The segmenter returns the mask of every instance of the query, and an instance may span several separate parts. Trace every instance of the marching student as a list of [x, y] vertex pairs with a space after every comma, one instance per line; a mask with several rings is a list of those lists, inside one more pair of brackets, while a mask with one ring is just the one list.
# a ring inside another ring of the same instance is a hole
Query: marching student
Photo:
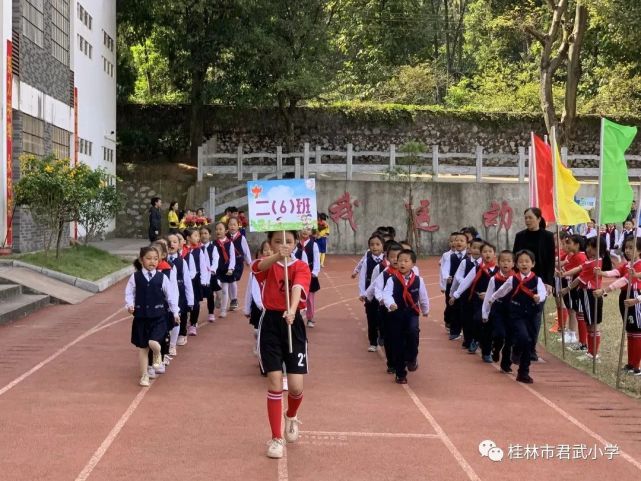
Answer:
[[516, 381], [529, 384], [534, 383], [529, 374], [529, 369], [531, 361], [531, 352], [537, 341], [537, 334], [538, 330], [537, 321], [538, 305], [545, 301], [547, 292], [542, 280], [532, 272], [535, 262], [535, 254], [528, 250], [521, 250], [514, 255], [518, 272], [509, 277], [502, 286], [489, 297], [489, 308], [496, 300], [510, 296], [509, 307], [510, 321], [514, 330], [514, 346], [519, 354], [519, 367]]
[[[440, 273], [439, 280], [439, 287], [443, 295], [446, 291], [447, 283], [447, 279], [449, 276], [449, 264], [451, 255], [455, 252], [454, 247], [454, 243], [456, 235], [458, 235], [458, 232], [454, 232], [449, 235], [448, 244], [449, 250], [443, 253], [439, 261], [439, 269]], [[447, 298], [446, 302], [450, 300]]]
[[320, 256], [320, 264], [322, 269], [325, 263], [325, 259], [327, 251], [327, 244], [328, 238], [330, 234], [330, 229], [328, 221], [328, 216], [324, 213], [318, 213], [318, 229], [316, 238], [316, 242], [318, 245]]
[[[267, 407], [272, 436], [267, 449], [267, 456], [271, 458], [282, 458], [284, 442], [294, 442], [298, 439], [299, 427], [297, 413], [303, 397], [303, 375], [308, 373], [308, 358], [306, 330], [300, 311], [305, 308], [305, 302], [311, 279], [311, 275], [307, 264], [291, 257], [298, 235], [296, 231], [287, 231], [285, 235], [281, 232], [268, 232], [268, 238], [273, 255], [253, 262], [252, 269], [257, 281], [263, 284], [263, 294], [262, 298], [264, 309], [258, 332], [259, 359], [263, 370], [267, 372], [268, 382]], [[288, 395], [288, 408], [284, 416], [284, 441], [282, 427], [283, 413], [282, 409], [283, 363], [286, 367], [289, 388]], [[286, 288], [291, 291], [289, 306], [286, 302], [286, 296], [282, 289], [285, 284], [285, 269], [287, 269], [289, 283]], [[287, 324], [291, 326], [293, 352], [289, 353]]]
[[509, 315], [509, 302], [505, 299], [499, 299], [490, 305], [490, 299], [495, 291], [501, 288], [506, 281], [514, 274], [514, 255], [512, 251], [508, 250], [503, 250], [499, 255], [498, 261], [499, 267], [499, 271], [490, 280], [483, 300], [482, 311], [482, 322], [492, 328], [492, 362], [500, 362], [501, 371], [505, 373], [512, 373], [511, 366], [512, 362], [511, 359], [514, 330]]
[[132, 326], [131, 342], [139, 349], [139, 364], [141, 377], [139, 383], [142, 387], [148, 387], [150, 383], [148, 368], [148, 354], [150, 350], [153, 354], [152, 368], [158, 368], [162, 365], [161, 348], [160, 344], [166, 333], [166, 312], [165, 303], [167, 303], [175, 322], [180, 322], [178, 300], [168, 278], [156, 269], [160, 260], [159, 252], [154, 248], [150, 246], [141, 248], [138, 259], [133, 263], [137, 271], [130, 276], [125, 291], [125, 301], [127, 309], [134, 316]]
[[[466, 294], [471, 317], [467, 322], [470, 340], [469, 353], [475, 353], [479, 345], [481, 346], [483, 362], [492, 363], [491, 355], [492, 343], [492, 324], [488, 322], [482, 322], [482, 306], [486, 291], [491, 278], [495, 275], [498, 270], [496, 263], [495, 246], [486, 242], [481, 245], [480, 252], [480, 262], [474, 265], [458, 286], [456, 290], [451, 293], [450, 301], [453, 305], [456, 300]], [[475, 247], [471, 247], [470, 252], [473, 258]]]
[[176, 270], [178, 290], [178, 302], [180, 310], [180, 325], [173, 327], [170, 336], [169, 356], [175, 356], [177, 353], [176, 346], [184, 346], [187, 342], [187, 325], [188, 315], [194, 304], [194, 298], [193, 287], [188, 263], [181, 257], [180, 252], [181, 246], [178, 234], [171, 234], [167, 237], [169, 254], [167, 260]]
[[[569, 311], [569, 325], [565, 335], [565, 343], [570, 345], [577, 344], [576, 350], [587, 350], [587, 330], [581, 305], [578, 291], [571, 289], [568, 293], [562, 296], [565, 308]], [[566, 256], [559, 274], [561, 278], [562, 286], [561, 292], [576, 278], [581, 271], [583, 265], [587, 260], [584, 250], [584, 236], [576, 235], [567, 236], [565, 240], [565, 248]]]
[[617, 248], [620, 240], [619, 237], [620, 235], [617, 229], [615, 224], [607, 224], [604, 230], [602, 230], [601, 236], [603, 237], [606, 243], [606, 248], [610, 254], [611, 258], [618, 264], [621, 260], [620, 254]]
[[195, 229], [185, 229], [184, 234], [185, 239], [189, 248], [189, 252], [185, 260], [187, 260], [192, 281], [194, 300], [193, 308], [190, 313], [189, 324], [187, 331], [187, 336], [197, 336], [197, 332], [198, 320], [200, 312], [200, 303], [203, 299], [203, 285], [206, 285], [205, 278], [209, 269], [206, 257], [201, 250], [200, 237], [199, 231]]
[[462, 232], [452, 233], [454, 251], [448, 258], [447, 255], [441, 269], [442, 273], [445, 277], [445, 297], [446, 301], [444, 315], [445, 323], [449, 328], [449, 340], [456, 340], [461, 338], [461, 322], [459, 310], [449, 304], [451, 290], [454, 277], [460, 265], [467, 256], [467, 237]]
[[215, 246], [211, 241], [211, 230], [209, 226], [202, 226], [199, 231], [201, 242], [201, 257], [204, 257], [207, 267], [202, 273], [201, 277], [203, 298], [206, 299], [208, 312], [208, 320], [210, 323], [215, 322], [215, 316], [214, 312], [215, 306], [215, 302], [214, 295], [221, 290], [220, 284], [216, 275], [215, 268], [218, 264], [218, 251]]
[[429, 299], [424, 281], [421, 277], [414, 274], [413, 269], [417, 259], [416, 254], [410, 250], [403, 250], [398, 254], [397, 265], [386, 282], [383, 294], [383, 301], [389, 311], [390, 331], [386, 336], [391, 336], [392, 352], [394, 360], [393, 364], [396, 376], [395, 381], [399, 384], [407, 384], [407, 371], [412, 372], [418, 370], [419, 326], [419, 316], [422, 312], [423, 317], [427, 317], [429, 312]]
[[320, 261], [320, 254], [318, 246], [311, 234], [311, 229], [302, 229], [299, 234], [299, 238], [294, 255], [298, 259], [307, 263], [311, 272], [311, 281], [308, 296], [307, 294], [306, 311], [307, 327], [311, 328], [315, 327], [314, 317], [315, 311], [315, 293], [320, 290], [320, 284], [318, 280], [318, 276], [321, 268]]
[[[383, 241], [383, 245], [387, 242], [395, 239], [396, 234], [396, 230], [391, 226], [380, 226], [374, 232], [372, 236], [376, 235], [380, 237]], [[369, 248], [358, 262], [353, 271], [351, 276], [354, 280], [360, 273], [362, 268], [366, 263], [367, 257], [369, 252]]]
[[[151, 244], [159, 253], [159, 262], [157, 266], [157, 270], [166, 275], [170, 282], [170, 287], [174, 292], [176, 299], [178, 299], [177, 271], [167, 260], [168, 252], [167, 242], [163, 239], [159, 239]], [[167, 367], [172, 358], [169, 356], [170, 340], [170, 334], [174, 327], [179, 327], [179, 322], [174, 322], [174, 317], [171, 312], [167, 309], [166, 322], [166, 333], [161, 344], [161, 353], [163, 362], [159, 368], [153, 368], [154, 373], [150, 367], [149, 372], [150, 378], [155, 378], [157, 374], [164, 374], [166, 365]], [[153, 364], [153, 358], [151, 352], [149, 354], [149, 364]]]
[[[617, 244], [617, 250], [623, 250], [624, 246], [628, 239], [635, 237], [635, 225], [634, 221], [630, 220], [626, 220], [623, 225], [623, 229], [619, 236], [619, 240]], [[636, 237], [639, 237], [638, 233]]]
[[229, 295], [231, 299], [230, 306], [230, 310], [234, 311], [238, 309], [238, 282], [242, 277], [244, 269], [244, 265], [250, 266], [252, 262], [251, 252], [245, 236], [240, 230], [240, 223], [238, 218], [231, 217], [227, 223], [228, 235], [234, 246], [235, 254], [234, 281], [229, 286]]
[[375, 267], [384, 260], [383, 248], [384, 244], [383, 238], [378, 234], [373, 234], [368, 240], [369, 250], [365, 256], [366, 260], [359, 274], [359, 299], [364, 302], [368, 326], [369, 352], [376, 352], [380, 328], [380, 324], [378, 303], [372, 301], [368, 301], [366, 291], [372, 280], [372, 274]]
[[[581, 309], [584, 315], [588, 330], [587, 337], [588, 350], [586, 354], [577, 358], [581, 360], [591, 360], [594, 356], [598, 361], [599, 357], [598, 353], [601, 339], [601, 333], [597, 325], [602, 322], [603, 306], [603, 299], [595, 296], [594, 291], [601, 288], [601, 277], [597, 275], [596, 269], [603, 271], [608, 271], [612, 270], [612, 264], [608, 253], [605, 248], [605, 241], [599, 237], [593, 237], [587, 240], [586, 249], [586, 254], [589, 260], [583, 264], [581, 271], [577, 278], [570, 283], [562, 292], [566, 293], [571, 290], [580, 287], [581, 291], [579, 297], [581, 305]], [[599, 250], [600, 258], [597, 259], [597, 242], [600, 242]]]
[[[459, 329], [463, 328], [463, 340], [462, 347], [469, 350], [470, 353], [474, 353], [478, 348], [478, 340], [473, 339], [474, 335], [473, 323], [474, 311], [474, 306], [469, 299], [469, 289], [462, 292], [459, 299], [455, 299], [450, 295], [449, 304], [459, 310], [458, 325], [454, 326]], [[453, 278], [451, 289], [451, 294], [457, 291], [458, 288], [470, 271], [481, 262], [481, 247], [485, 241], [478, 239], [474, 239], [469, 243], [468, 254], [461, 262]]]
[[[596, 270], [597, 275], [605, 277], [620, 277], [616, 281], [604, 288], [595, 290], [593, 294], [597, 297], [605, 297], [616, 289], [620, 289], [619, 302], [618, 300], [620, 314], [624, 323], [627, 334], [627, 363], [622, 369], [626, 372], [641, 377], [641, 307], [637, 300], [641, 292], [641, 239], [636, 238], [636, 258], [632, 260], [635, 253], [635, 240], [630, 238], [624, 246], [624, 254], [627, 261], [620, 264], [615, 270], [607, 271]], [[633, 278], [630, 292], [631, 298], [627, 298], [628, 292], [626, 287], [629, 283], [629, 275]], [[625, 316], [625, 306], [629, 307], [626, 320]]]
[[590, 220], [586, 225], [586, 230], [584, 236], [587, 239], [589, 239], [597, 236], [598, 235], [596, 227], [595, 228], [596, 223], [594, 219], [590, 219]]
[[391, 329], [390, 322], [392, 322], [387, 309], [384, 304], [383, 295], [385, 284], [397, 267], [398, 255], [403, 249], [401, 245], [394, 241], [389, 241], [386, 245], [386, 249], [385, 260], [379, 263], [374, 269], [372, 276], [372, 281], [366, 293], [368, 301], [374, 301], [378, 303], [379, 307], [379, 318], [382, 341], [385, 351], [387, 363], [387, 374], [395, 374], [392, 337], [388, 335]]
[[[253, 326], [255, 337], [257, 338], [259, 322], [263, 310], [262, 295], [262, 291], [261, 287], [252, 271], [250, 269], [248, 282], [246, 290], [244, 309], [244, 315], [249, 319], [249, 323]], [[256, 253], [256, 259], [259, 260], [271, 256], [272, 253], [269, 241], [265, 240], [261, 244], [259, 249]], [[256, 349], [253, 353], [257, 354]]]
[[[212, 265], [212, 272], [215, 272], [221, 287], [220, 294], [220, 311], [219, 316], [225, 319], [229, 306], [229, 301], [230, 285], [235, 281], [234, 273], [236, 262], [236, 254], [234, 244], [227, 236], [227, 228], [225, 223], [218, 221], [215, 226], [215, 232], [216, 238], [214, 245], [217, 250], [218, 256], [218, 261], [217, 265]], [[231, 215], [235, 214], [232, 210]]]

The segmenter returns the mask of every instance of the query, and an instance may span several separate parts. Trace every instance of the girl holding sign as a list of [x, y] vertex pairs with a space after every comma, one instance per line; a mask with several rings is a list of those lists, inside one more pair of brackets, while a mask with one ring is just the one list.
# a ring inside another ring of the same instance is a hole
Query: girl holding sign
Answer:
[[[262, 303], [264, 308], [258, 331], [258, 349], [261, 368], [267, 373], [268, 381], [267, 408], [272, 437], [268, 444], [267, 456], [271, 458], [282, 458], [285, 441], [294, 442], [298, 439], [299, 425], [297, 414], [303, 395], [303, 375], [308, 373], [307, 339], [305, 326], [300, 311], [305, 308], [311, 279], [310, 269], [306, 263], [291, 257], [292, 251], [298, 238], [297, 231], [267, 232], [271, 250], [274, 254], [255, 261], [252, 265], [252, 270], [257, 282], [263, 285]], [[288, 408], [284, 416], [284, 440], [282, 426], [282, 371], [283, 363], [286, 367], [289, 388], [288, 395]], [[291, 350], [289, 346], [288, 325], [291, 326]]]

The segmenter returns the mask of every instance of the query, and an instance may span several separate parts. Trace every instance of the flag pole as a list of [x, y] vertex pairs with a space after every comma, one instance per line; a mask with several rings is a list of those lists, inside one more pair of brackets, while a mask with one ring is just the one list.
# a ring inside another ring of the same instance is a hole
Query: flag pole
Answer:
[[[620, 386], [622, 363], [625, 338], [627, 318], [628, 318], [629, 307], [625, 306], [623, 315], [621, 333], [619, 355], [616, 376], [616, 388], [618, 389]], [[629, 262], [630, 269], [628, 273], [629, 279], [627, 289], [626, 300], [630, 299], [632, 291], [632, 285], [634, 281], [633, 271], [633, 267], [636, 260], [637, 253], [637, 240], [636, 233], [637, 228], [635, 224], [634, 230], [633, 243], [633, 255]], [[641, 199], [641, 177], [639, 183], [637, 198]], [[625, 243], [623, 249], [625, 254]]]
[[[560, 228], [558, 208], [557, 189], [556, 190], [557, 180], [556, 151], [556, 136], [555, 127], [552, 127], [551, 132], [551, 140], [553, 175], [553, 208], [555, 215], [556, 232], [557, 242], [557, 265], [560, 269]], [[565, 346], [564, 325], [562, 313], [563, 300], [559, 289], [558, 288], [556, 294], [557, 314], [558, 320], [561, 327], [562, 359], [565, 360]], [[561, 283], [559, 279], [559, 288]]]
[[[596, 257], [596, 267], [599, 267], [601, 239], [600, 229], [601, 221], [602, 180], [604, 151], [604, 118], [601, 118], [600, 147], [599, 172], [598, 185], [598, 195], [595, 202], [596, 216], [596, 226], [595, 226], [597, 234]], [[598, 354], [597, 349], [596, 337], [598, 326], [597, 320], [598, 316], [599, 304], [598, 299], [595, 299], [594, 315], [592, 321], [592, 330], [591, 334], [593, 342], [592, 365], [592, 370], [593, 374], [596, 374], [596, 359]], [[600, 287], [601, 283], [599, 278], [597, 276], [596, 283], [596, 288]]]
[[[288, 263], [289, 259], [286, 257], [284, 257], [284, 262], [285, 284], [285, 293], [286, 297], [287, 313], [290, 309], [290, 295], [289, 286]], [[289, 353], [292, 354], [293, 352], [292, 333], [292, 329], [291, 324], [287, 323], [288, 331], [288, 341]], [[283, 233], [283, 245], [286, 246], [286, 231], [284, 228]]]

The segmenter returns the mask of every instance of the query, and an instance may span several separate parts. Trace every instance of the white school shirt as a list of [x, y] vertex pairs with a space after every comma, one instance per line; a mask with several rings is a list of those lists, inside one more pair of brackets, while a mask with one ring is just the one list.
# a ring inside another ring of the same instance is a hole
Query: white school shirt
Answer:
[[[228, 270], [234, 271], [236, 263], [235, 252], [235, 247], [232, 241], [230, 239], [229, 244], [230, 242], [229, 260]], [[219, 266], [224, 262], [224, 258], [218, 254], [216, 255], [214, 260], [209, 268], [211, 272], [216, 272]], [[216, 244], [214, 247], [214, 253], [218, 251]]]
[[359, 274], [362, 268], [365, 263], [367, 258], [367, 254], [371, 251], [368, 249], [358, 262], [353, 271], [353, 274]]
[[[466, 262], [465, 256], [463, 257], [459, 266], [453, 278], [451, 286], [450, 292], [455, 292], [460, 284], [462, 283], [466, 276], [465, 272]], [[470, 260], [477, 266], [482, 261], [481, 257], [475, 260], [470, 257]]]
[[450, 265], [451, 261], [451, 256], [455, 251], [451, 249], [443, 254], [442, 255], [439, 264], [440, 268], [439, 285], [441, 291], [445, 291], [447, 284], [447, 280], [449, 276]]
[[[247, 266], [251, 266], [252, 260], [252, 258], [248, 243], [246, 239], [246, 237], [241, 234], [240, 235], [242, 239], [241, 242], [241, 247], [244, 261]], [[234, 238], [230, 239], [233, 244], [233, 239]]]
[[191, 275], [188, 263], [182, 258], [177, 254], [171, 254], [167, 257], [174, 262], [182, 262], [183, 268], [183, 281], [185, 292], [186, 302], [188, 306], [194, 306], [194, 299], [193, 286], [191, 280]]
[[248, 317], [251, 313], [251, 305], [252, 301], [255, 303], [258, 309], [263, 310], [262, 297], [261, 289], [259, 284], [255, 277], [255, 275], [250, 271], [248, 283], [246, 289], [245, 295], [244, 314]]
[[[516, 275], [518, 279], [523, 281], [524, 277], [521, 273], [517, 273], [517, 274], [510, 276], [502, 286], [495, 292], [490, 296], [486, 294], [486, 299], [490, 298], [492, 302], [504, 297], [512, 291], [513, 287], [513, 279]], [[543, 303], [548, 295], [543, 282], [539, 276], [536, 290], [540, 298], [539, 303]]]
[[464, 292], [473, 284], [475, 277], [482, 262], [482, 258], [479, 258], [479, 262], [474, 266], [457, 287], [456, 291], [455, 291], [450, 295], [456, 299], [459, 299]]
[[[366, 264], [360, 269], [359, 276], [359, 283], [358, 281], [359, 289], [359, 297], [366, 297], [366, 288], [365, 284], [366, 284], [367, 269]], [[379, 256], [372, 256], [373, 259], [378, 261], [377, 263], [382, 262], [384, 258], [384, 254], [380, 254]], [[373, 271], [372, 273], [372, 279], [370, 279], [370, 285], [373, 278]]]
[[596, 228], [592, 228], [588, 230], [587, 229], [585, 235], [586, 239], [589, 239], [597, 236], [597, 232]]
[[310, 242], [313, 242], [313, 254], [314, 258], [313, 267], [310, 273], [317, 278], [321, 270], [320, 259], [320, 254], [317, 243], [312, 241], [310, 237], [303, 246], [301, 260], [307, 264], [309, 264], [307, 254], [305, 250], [306, 245]]
[[[201, 254], [199, 258], [200, 277], [199, 282], [203, 285], [208, 285], [210, 278], [205, 274], [209, 272], [209, 260], [207, 254], [203, 255], [202, 249]], [[191, 252], [188, 254], [189, 262], [189, 269], [192, 280], [198, 275], [198, 271], [195, 262], [194, 257]]]
[[[162, 291], [166, 299], [169, 306], [169, 310], [177, 316], [180, 312], [178, 304], [178, 293], [175, 272], [174, 268], [172, 266], [172, 272], [174, 272], [174, 277], [175, 289], [173, 288], [171, 279], [163, 274]], [[135, 307], [136, 282], [134, 272], [129, 279], [125, 291], [125, 296], [126, 308]], [[149, 272], [152, 279], [158, 271], [156, 270], [149, 271], [143, 268], [142, 272], [149, 283]]]
[[212, 242], [207, 242], [209, 243], [203, 245], [201, 249], [201, 255], [200, 253], [201, 261], [204, 257], [204, 263], [206, 267], [204, 273], [201, 270], [201, 284], [205, 286], [211, 283], [212, 272], [215, 272], [219, 257], [218, 250], [215, 245], [212, 252], [212, 259], [210, 263], [209, 257], [209, 253], [207, 252], [207, 248]]
[[[423, 278], [418, 276], [420, 282], [419, 289], [419, 308], [423, 314], [429, 314], [429, 298]], [[394, 281], [394, 277], [390, 276], [385, 284], [383, 292], [383, 300], [384, 304], [388, 310], [392, 304], [396, 304], [393, 295]], [[406, 285], [409, 279], [405, 277]]]

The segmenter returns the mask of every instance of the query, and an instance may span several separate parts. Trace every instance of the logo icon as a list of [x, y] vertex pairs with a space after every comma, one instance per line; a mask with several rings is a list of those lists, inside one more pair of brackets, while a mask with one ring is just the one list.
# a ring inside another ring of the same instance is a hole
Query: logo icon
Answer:
[[491, 440], [483, 440], [479, 445], [479, 452], [482, 457], [488, 457], [491, 461], [496, 462], [501, 462], [504, 456], [503, 450], [497, 446], [495, 442]]

